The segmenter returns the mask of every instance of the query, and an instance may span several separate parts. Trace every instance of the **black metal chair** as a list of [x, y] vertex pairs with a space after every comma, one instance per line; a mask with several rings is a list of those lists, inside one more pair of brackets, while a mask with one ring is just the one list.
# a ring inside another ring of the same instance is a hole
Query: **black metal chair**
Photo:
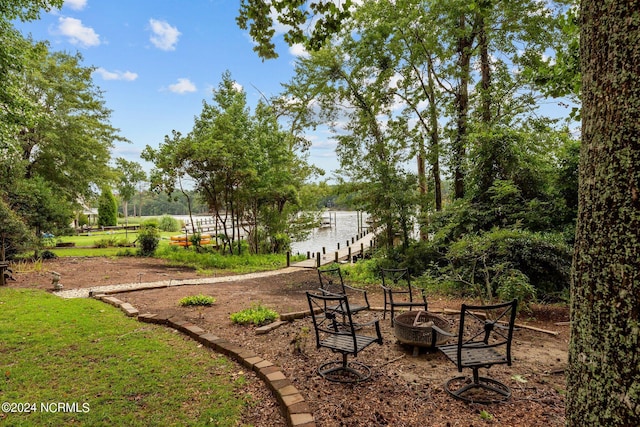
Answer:
[[[463, 376], [450, 379], [445, 386], [446, 391], [453, 396], [462, 400], [475, 403], [492, 403], [504, 401], [510, 398], [512, 392], [508, 386], [494, 379], [479, 376], [478, 368], [488, 368], [494, 365], [503, 364], [511, 366], [511, 347], [518, 300], [514, 299], [510, 302], [499, 304], [483, 306], [474, 306], [463, 304], [461, 309], [459, 330], [456, 344], [437, 346], [439, 350], [457, 366], [459, 373], [464, 368], [470, 368], [473, 372], [473, 378]], [[446, 335], [452, 335], [435, 327], [434, 331]]]
[[[345, 295], [349, 297], [350, 301], [349, 309], [352, 315], [361, 311], [370, 309], [370, 304], [368, 300], [368, 296], [366, 290], [356, 288], [349, 286], [344, 283], [341, 271], [339, 267], [333, 267], [331, 268], [317, 269], [318, 273], [320, 285], [319, 291], [326, 295]], [[333, 309], [338, 309], [341, 307], [330, 307]]]
[[396, 308], [407, 308], [411, 311], [414, 307], [420, 310], [428, 311], [428, 304], [424, 290], [416, 287], [411, 284], [409, 273], [407, 269], [381, 269], [382, 285], [384, 297], [384, 304], [383, 319], [386, 319], [386, 314], [389, 306], [390, 309], [391, 323], [393, 327]]
[[[347, 361], [348, 354], [354, 357], [368, 346], [374, 343], [382, 344], [382, 338], [379, 325], [379, 320], [375, 320], [366, 324], [357, 324], [353, 322], [347, 295], [331, 295], [313, 294], [307, 291], [307, 297], [315, 331], [317, 348], [325, 347], [336, 353], [342, 353], [342, 360], [332, 361], [323, 364], [318, 367], [318, 373], [324, 378], [332, 382], [352, 383], [364, 381], [371, 377], [371, 368], [364, 364], [356, 361]], [[356, 332], [356, 325], [359, 331], [368, 326], [375, 328], [375, 336], [365, 335]], [[339, 321], [338, 317], [344, 320]]]

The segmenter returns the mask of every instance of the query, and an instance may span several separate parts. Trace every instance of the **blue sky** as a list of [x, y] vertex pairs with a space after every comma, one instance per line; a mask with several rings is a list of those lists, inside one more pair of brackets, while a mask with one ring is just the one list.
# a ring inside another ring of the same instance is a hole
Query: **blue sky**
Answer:
[[[203, 100], [211, 101], [211, 90], [217, 87], [224, 72], [228, 69], [233, 77], [245, 90], [249, 104], [253, 108], [262, 94], [268, 97], [277, 95], [293, 74], [293, 63], [300, 50], [279, 43], [280, 58], [263, 62], [252, 49], [253, 45], [247, 31], [239, 30], [235, 21], [239, 7], [238, 0], [129, 0], [66, 0], [62, 9], [42, 14], [39, 21], [15, 24], [25, 35], [31, 34], [35, 40], [49, 40], [53, 50], [80, 52], [84, 58], [84, 65], [98, 67], [93, 75], [94, 81], [103, 91], [107, 107], [113, 111], [111, 122], [131, 144], [117, 143], [112, 155], [141, 163], [147, 170], [151, 167], [138, 157], [146, 145], [156, 148], [173, 129], [186, 134], [192, 129], [194, 117], [200, 114]], [[309, 160], [329, 173], [336, 168], [335, 145], [326, 135], [316, 133], [308, 137], [313, 143]]]

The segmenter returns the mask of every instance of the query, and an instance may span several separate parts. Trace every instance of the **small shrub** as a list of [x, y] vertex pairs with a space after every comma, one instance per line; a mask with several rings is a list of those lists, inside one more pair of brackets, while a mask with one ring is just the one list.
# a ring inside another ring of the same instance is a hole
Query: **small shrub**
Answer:
[[516, 298], [521, 303], [521, 307], [526, 309], [529, 302], [535, 301], [536, 293], [536, 289], [530, 282], [529, 278], [519, 270], [511, 269], [497, 279], [497, 296], [503, 301], [508, 301]]
[[131, 246], [131, 242], [129, 242], [129, 240], [125, 238], [120, 238], [115, 241], [115, 245], [113, 246], [120, 247], [127, 247]]
[[51, 259], [55, 259], [59, 257], [56, 254], [49, 250], [45, 250], [41, 252], [40, 252], [39, 256], [41, 260]]
[[158, 226], [162, 231], [169, 232], [175, 232], [180, 231], [181, 226], [181, 222], [175, 218], [169, 215], [163, 215], [159, 221]]
[[128, 248], [127, 248], [123, 250], [119, 250], [116, 254], [116, 256], [121, 257], [132, 257], [137, 255], [134, 251]]
[[179, 304], [182, 306], [210, 306], [216, 302], [216, 298], [206, 295], [200, 294], [198, 295], [188, 296], [180, 299]]
[[280, 315], [275, 311], [270, 309], [260, 304], [254, 304], [252, 307], [232, 314], [230, 316], [230, 320], [234, 323], [245, 325], [248, 324], [253, 324], [257, 326], [261, 326], [272, 322]]
[[160, 238], [160, 234], [157, 227], [150, 225], [145, 224], [141, 228], [138, 234], [138, 241], [140, 245], [139, 254], [142, 256], [152, 256], [155, 252], [159, 244]]

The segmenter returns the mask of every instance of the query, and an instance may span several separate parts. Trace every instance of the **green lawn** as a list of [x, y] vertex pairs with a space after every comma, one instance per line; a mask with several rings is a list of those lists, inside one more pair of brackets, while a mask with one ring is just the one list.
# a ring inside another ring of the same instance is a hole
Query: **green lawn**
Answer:
[[237, 375], [238, 367], [222, 357], [204, 348], [199, 348], [195, 342], [160, 326], [140, 323], [123, 315], [121, 311], [95, 300], [64, 300], [41, 291], [1, 288], [0, 293], [0, 394], [3, 402], [16, 405], [11, 409], [24, 411], [23, 404], [29, 403], [30, 413], [10, 413], [4, 406], [0, 414], [0, 425], [15, 426], [53, 426], [70, 425], [105, 426], [123, 425], [134, 426], [193, 426], [202, 425], [237, 426], [243, 409], [252, 402], [242, 394], [241, 386], [247, 379], [242, 375]]

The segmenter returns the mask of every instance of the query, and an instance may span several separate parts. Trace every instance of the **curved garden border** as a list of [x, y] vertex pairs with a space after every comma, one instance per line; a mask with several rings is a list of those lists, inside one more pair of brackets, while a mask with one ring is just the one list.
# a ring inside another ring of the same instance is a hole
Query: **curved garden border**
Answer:
[[299, 391], [285, 375], [279, 367], [255, 354], [213, 334], [186, 320], [178, 317], [169, 317], [151, 313], [140, 314], [138, 310], [129, 303], [103, 293], [90, 295], [94, 298], [119, 308], [129, 317], [135, 317], [141, 322], [162, 325], [175, 329], [217, 352], [229, 357], [248, 369], [255, 371], [256, 373], [274, 394], [282, 410], [288, 425], [292, 427], [316, 427], [315, 420], [307, 403]]

